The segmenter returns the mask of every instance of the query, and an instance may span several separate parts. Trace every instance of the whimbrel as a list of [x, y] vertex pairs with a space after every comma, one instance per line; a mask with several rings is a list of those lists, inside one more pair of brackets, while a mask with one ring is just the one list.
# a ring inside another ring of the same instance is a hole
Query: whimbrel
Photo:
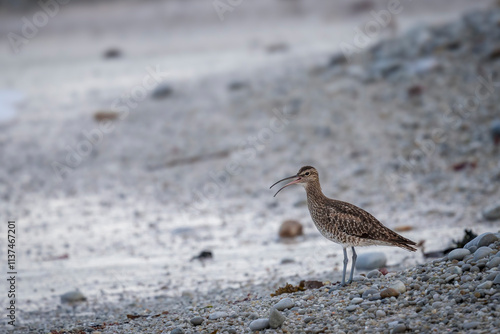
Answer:
[[410, 251], [417, 251], [412, 245], [416, 245], [416, 243], [403, 237], [381, 224], [374, 216], [362, 209], [352, 204], [328, 198], [322, 192], [319, 180], [319, 175], [316, 169], [310, 166], [305, 166], [301, 168], [297, 174], [283, 179], [275, 183], [271, 187], [283, 181], [291, 179], [295, 179], [279, 189], [275, 196], [284, 188], [294, 184], [301, 184], [306, 189], [308, 208], [312, 219], [319, 232], [326, 238], [336, 243], [340, 244], [343, 248], [344, 259], [343, 264], [343, 273], [341, 285], [344, 286], [347, 266], [348, 262], [347, 250], [348, 246], [352, 248], [352, 265], [348, 284], [352, 282], [355, 265], [357, 256], [354, 247], [359, 246], [384, 245], [400, 247]]

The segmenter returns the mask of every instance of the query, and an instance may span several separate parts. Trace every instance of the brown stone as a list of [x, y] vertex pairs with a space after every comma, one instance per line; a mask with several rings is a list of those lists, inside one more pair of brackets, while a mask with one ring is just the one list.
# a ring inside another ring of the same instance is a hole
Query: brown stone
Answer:
[[387, 298], [394, 297], [398, 297], [400, 293], [396, 290], [392, 288], [388, 288], [384, 290], [383, 290], [380, 292], [381, 298]]
[[301, 223], [295, 220], [285, 220], [281, 225], [279, 231], [279, 236], [282, 238], [291, 238], [302, 235], [303, 233], [303, 228]]

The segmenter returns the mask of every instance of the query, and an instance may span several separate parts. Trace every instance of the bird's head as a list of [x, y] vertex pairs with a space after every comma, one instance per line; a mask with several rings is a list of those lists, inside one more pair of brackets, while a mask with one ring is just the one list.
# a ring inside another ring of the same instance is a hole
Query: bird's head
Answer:
[[310, 183], [319, 181], [319, 176], [317, 171], [314, 167], [310, 166], [304, 166], [299, 170], [297, 174], [280, 180], [273, 184], [270, 188], [283, 181], [291, 179], [295, 179], [288, 183], [278, 190], [278, 192], [273, 196], [275, 196], [283, 189], [288, 186], [295, 184], [300, 184], [304, 186]]

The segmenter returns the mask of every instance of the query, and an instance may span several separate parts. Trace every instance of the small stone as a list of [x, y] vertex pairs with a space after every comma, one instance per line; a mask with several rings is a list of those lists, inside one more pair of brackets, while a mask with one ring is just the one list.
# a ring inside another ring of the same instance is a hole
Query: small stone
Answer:
[[281, 327], [281, 326], [286, 319], [286, 317], [280, 313], [277, 309], [273, 308], [271, 308], [269, 320], [269, 324], [272, 329], [275, 329]]
[[406, 288], [405, 284], [401, 281], [399, 280], [397, 280], [393, 282], [389, 287], [397, 291], [401, 294], [406, 292]]
[[274, 309], [275, 308], [280, 311], [291, 308], [294, 306], [294, 301], [290, 298], [284, 298], [274, 305]]
[[492, 287], [493, 283], [492, 281], [487, 281], [485, 282], [480, 284], [475, 288], [478, 289], [490, 289]]
[[384, 253], [380, 252], [372, 252], [370, 253], [366, 253], [358, 255], [356, 263], [356, 269], [361, 270], [368, 270], [377, 269], [385, 266], [387, 261], [386, 255]]
[[471, 322], [466, 322], [463, 324], [463, 328], [466, 329], [473, 329], [477, 328], [480, 324], [479, 322], [473, 321]]
[[295, 263], [295, 260], [291, 258], [283, 258], [280, 262], [280, 264], [288, 264]]
[[468, 249], [473, 253], [472, 247], [474, 247], [474, 246], [478, 248], [483, 246], [487, 246], [493, 242], [498, 241], [499, 238], [495, 234], [490, 232], [486, 232], [478, 236], [472, 240], [467, 243], [464, 247], [464, 248]]
[[382, 290], [380, 293], [381, 298], [398, 297], [400, 293], [396, 290], [392, 288], [389, 288]]
[[169, 333], [172, 334], [184, 334], [184, 331], [180, 328], [176, 328], [174, 329]]
[[448, 282], [452, 281], [453, 280], [459, 276], [456, 274], [452, 274], [454, 275], [450, 275], [445, 278], [445, 281]]
[[450, 271], [450, 273], [460, 275], [462, 274], [462, 270], [461, 268], [457, 266], [453, 266]]
[[299, 236], [303, 234], [303, 228], [301, 223], [295, 220], [285, 220], [281, 225], [279, 231], [279, 236], [282, 238], [293, 238]]
[[492, 249], [486, 246], [485, 246], [478, 248], [474, 253], [474, 261], [477, 261], [488, 256], [490, 254], [494, 252]]
[[161, 84], [155, 88], [152, 94], [152, 97], [155, 99], [162, 99], [167, 97], [172, 94], [173, 91], [171, 87], [165, 84]]
[[202, 317], [198, 316], [195, 316], [197, 317], [193, 317], [190, 321], [192, 325], [193, 324], [195, 326], [201, 325], [203, 323], [204, 319]]
[[448, 260], [463, 260], [465, 256], [469, 255], [471, 253], [468, 249], [462, 248], [458, 248], [453, 250], [449, 253], [448, 254]]
[[382, 310], [377, 310], [376, 313], [376, 317], [381, 318], [385, 317], [386, 315], [386, 313]]
[[369, 278], [376, 278], [380, 276], [381, 274], [379, 270], [377, 269], [375, 269], [367, 273], [366, 277]]
[[346, 311], [351, 312], [355, 311], [358, 307], [357, 305], [350, 305], [346, 307]]
[[351, 301], [352, 304], [359, 304], [363, 302], [363, 298], [356, 297], [355, 299], [354, 297]]
[[483, 209], [482, 214], [485, 219], [490, 220], [496, 220], [500, 218], [500, 203], [495, 203]]
[[313, 317], [306, 317], [304, 320], [305, 323], [308, 323], [315, 320], [315, 318]]
[[375, 295], [379, 293], [378, 290], [373, 289], [369, 289], [367, 290], [362, 293], [362, 297], [365, 299], [370, 297], [371, 296]]
[[491, 269], [492, 268], [499, 267], [500, 265], [500, 257], [494, 257], [488, 262], [487, 262], [486, 266]]
[[493, 281], [493, 284], [500, 284], [500, 273], [498, 274], [497, 275]]
[[391, 332], [392, 333], [402, 333], [406, 332], [406, 326], [403, 324], [399, 324], [395, 326]]
[[367, 278], [363, 276], [359, 275], [357, 275], [353, 277], [353, 282], [359, 282], [367, 280]]
[[462, 266], [462, 270], [464, 271], [468, 271], [470, 270], [472, 266], [469, 264], [465, 264]]
[[216, 320], [220, 318], [223, 318], [228, 317], [228, 313], [227, 312], [219, 311], [217, 312], [215, 312], [209, 315], [209, 319], [212, 320]]
[[82, 302], [87, 300], [86, 298], [80, 291], [76, 290], [77, 291], [72, 291], [65, 293], [62, 295], [60, 297], [62, 303], [73, 303]]
[[259, 319], [253, 320], [249, 325], [250, 330], [255, 331], [261, 330], [264, 329], [269, 328], [269, 319], [261, 318]]

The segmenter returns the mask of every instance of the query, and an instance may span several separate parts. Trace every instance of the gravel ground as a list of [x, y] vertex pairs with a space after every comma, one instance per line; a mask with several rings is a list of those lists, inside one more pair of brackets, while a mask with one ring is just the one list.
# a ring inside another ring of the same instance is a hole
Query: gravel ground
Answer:
[[[341, 248], [322, 239], [310, 221], [302, 189], [288, 190], [275, 199], [267, 188], [275, 181], [297, 171], [302, 164], [317, 166], [326, 195], [362, 206], [389, 227], [405, 228], [404, 236], [424, 243], [424, 251], [443, 250], [468, 227], [479, 233], [498, 230], [500, 164], [491, 126], [499, 114], [498, 80], [500, 64], [500, 11], [495, 7], [485, 11], [473, 11], [450, 23], [436, 26], [420, 25], [396, 38], [365, 48], [348, 63], [334, 51], [295, 52], [294, 48], [270, 54], [262, 45], [255, 49], [255, 60], [245, 68], [190, 79], [189, 71], [174, 71], [175, 78], [161, 83], [172, 90], [154, 91], [124, 119], [61, 181], [50, 165], [55, 161], [65, 162], [69, 148], [85, 141], [85, 133], [99, 126], [95, 119], [96, 111], [110, 111], [114, 99], [141, 82], [150, 63], [168, 69], [172, 64], [161, 57], [135, 55], [112, 61], [83, 53], [78, 67], [55, 60], [48, 69], [29, 63], [30, 52], [3, 68], [2, 85], [20, 90], [29, 97], [20, 105], [17, 118], [1, 127], [0, 144], [4, 167], [0, 171], [0, 194], [4, 216], [19, 217], [20, 324], [44, 332], [55, 329], [96, 326], [96, 331], [127, 332], [126, 326], [145, 326], [130, 332], [170, 331], [180, 326], [186, 332], [194, 330], [188, 321], [199, 314], [208, 333], [233, 325], [236, 332], [247, 331], [253, 318], [267, 317], [272, 306], [285, 296], [269, 298], [269, 294], [287, 281], [297, 284], [302, 279], [337, 281], [341, 264]], [[411, 255], [400, 249], [378, 248], [386, 254], [391, 268], [415, 268], [364, 281], [330, 294], [321, 289], [292, 294], [295, 310], [283, 311], [289, 330], [331, 328], [346, 321], [351, 330], [416, 328], [414, 323], [429, 313], [444, 324], [428, 319], [421, 326], [449, 327], [468, 332], [446, 314], [426, 308], [430, 303], [411, 305], [410, 299], [427, 298], [434, 302], [456, 301], [453, 310], [465, 308], [462, 319], [473, 321], [495, 315], [486, 302], [478, 311], [474, 306], [497, 296], [492, 289], [476, 290], [476, 285], [490, 280], [487, 267], [464, 270], [443, 277], [451, 262], [426, 263], [421, 251]], [[373, 286], [380, 292], [400, 279], [407, 291], [395, 299], [366, 300], [359, 291]], [[292, 218], [304, 224], [304, 235], [289, 243], [275, 237], [280, 222]], [[89, 302], [72, 307], [60, 304], [60, 294], [76, 289], [81, 290]], [[291, 117], [286, 127], [266, 138], [277, 109]], [[213, 261], [202, 264], [190, 259], [205, 248], [214, 251]], [[400, 317], [397, 305], [408, 297], [407, 312], [418, 312], [419, 318]], [[236, 63], [234, 55], [221, 52], [211, 60], [216, 64]], [[241, 172], [230, 175], [225, 171], [229, 162], [240, 163]], [[375, 319], [365, 320], [364, 304], [374, 308]], [[160, 314], [159, 317], [127, 319], [126, 314]], [[29, 76], [18, 80], [18, 69], [32, 66]], [[496, 322], [483, 320], [476, 330], [485, 331]], [[209, 315], [218, 310], [230, 316], [209, 320]], [[29, 46], [43, 44], [43, 35]], [[463, 292], [462, 303], [454, 296]], [[350, 43], [352, 35], [340, 39]], [[339, 316], [338, 322], [324, 320]]]
[[67, 312], [60, 311], [37, 316], [59, 319], [56, 323], [44, 328], [32, 323], [30, 330], [26, 326], [18, 332], [61, 333], [169, 333], [173, 334], [190, 333], [245, 333], [254, 331], [277, 333], [403, 333], [407, 331], [417, 333], [494, 333], [500, 325], [500, 233], [485, 233], [461, 248], [455, 249], [445, 257], [405, 270], [382, 274], [379, 270], [370, 271], [367, 275], [357, 276], [352, 284], [344, 287], [326, 285], [320, 288], [270, 297], [277, 285], [268, 284], [216, 291], [201, 295], [188, 294], [178, 298], [158, 298], [154, 300], [137, 300], [121, 309], [105, 309], [93, 310], [91, 302], [77, 307], [90, 314], [74, 323]]

